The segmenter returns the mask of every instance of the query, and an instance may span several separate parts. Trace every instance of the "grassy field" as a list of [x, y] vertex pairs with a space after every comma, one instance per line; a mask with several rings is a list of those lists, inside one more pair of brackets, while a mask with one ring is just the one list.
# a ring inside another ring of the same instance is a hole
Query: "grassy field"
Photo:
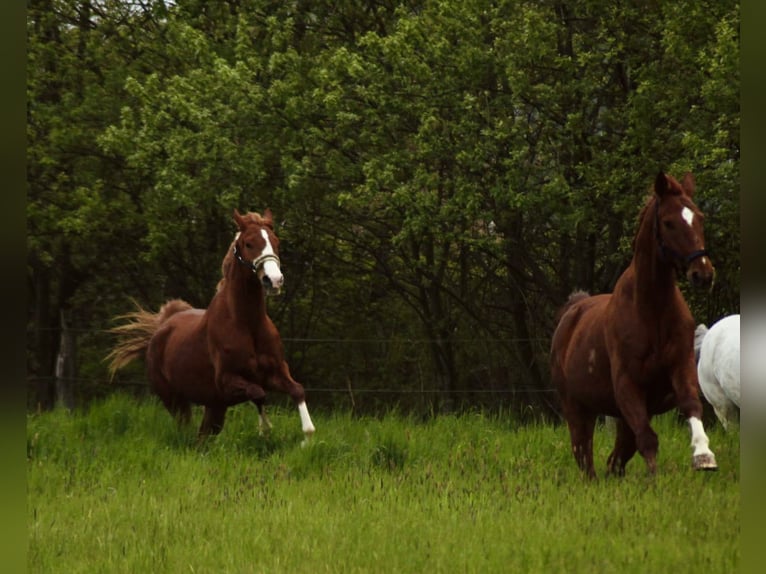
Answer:
[[[693, 472], [688, 430], [670, 415], [655, 420], [661, 446], [658, 475], [649, 477], [639, 456], [629, 464], [626, 478], [587, 482], [581, 477], [570, 454], [566, 427], [538, 425], [520, 427], [503, 417], [482, 415], [440, 416], [421, 423], [393, 413], [381, 419], [313, 414], [318, 433], [304, 449], [297, 411], [272, 411], [273, 432], [268, 437], [258, 436], [256, 408], [244, 404], [231, 410], [222, 435], [197, 447], [194, 429], [179, 430], [160, 405], [117, 396], [92, 407], [86, 415], [58, 412], [28, 416], [28, 568], [30, 572], [174, 572], [184, 573], [309, 572], [616, 572], [735, 573], [740, 561], [739, 433], [725, 433], [717, 426], [707, 430], [721, 470], [716, 473]], [[596, 433], [597, 472], [602, 476], [613, 437], [601, 426]]]

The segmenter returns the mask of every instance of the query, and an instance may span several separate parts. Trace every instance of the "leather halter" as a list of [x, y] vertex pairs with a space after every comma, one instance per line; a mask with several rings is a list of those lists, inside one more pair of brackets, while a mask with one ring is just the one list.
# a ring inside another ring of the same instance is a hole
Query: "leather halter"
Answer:
[[278, 256], [274, 254], [262, 254], [251, 262], [244, 259], [239, 252], [236, 242], [233, 248], [234, 255], [238, 262], [251, 269], [254, 273], [268, 261], [273, 261], [280, 267], [280, 260]]
[[702, 249], [696, 250], [685, 256], [673, 249], [665, 245], [660, 232], [659, 209], [660, 197], [655, 197], [655, 216], [654, 225], [655, 235], [660, 251], [661, 257], [667, 261], [669, 254], [676, 262], [680, 262], [687, 267], [696, 259], [705, 256], [709, 255], [706, 249]]

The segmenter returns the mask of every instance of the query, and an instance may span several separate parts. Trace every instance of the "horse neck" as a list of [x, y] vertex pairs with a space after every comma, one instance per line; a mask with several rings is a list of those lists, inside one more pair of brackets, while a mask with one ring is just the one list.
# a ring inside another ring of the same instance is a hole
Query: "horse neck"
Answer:
[[654, 210], [653, 206], [649, 206], [642, 220], [635, 240], [634, 253], [631, 265], [633, 269], [635, 279], [635, 300], [640, 307], [660, 308], [673, 299], [671, 295], [676, 289], [675, 271], [673, 265], [662, 257], [655, 232]]
[[255, 277], [251, 271], [234, 262], [229, 268], [226, 276], [226, 280], [223, 288], [226, 292], [226, 300], [235, 317], [252, 322], [259, 322], [265, 320], [266, 314], [265, 293], [260, 281]]

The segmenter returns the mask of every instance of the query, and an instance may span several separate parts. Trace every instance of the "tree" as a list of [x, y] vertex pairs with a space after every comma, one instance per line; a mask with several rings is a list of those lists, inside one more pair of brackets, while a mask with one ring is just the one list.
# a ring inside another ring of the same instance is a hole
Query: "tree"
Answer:
[[[638, 210], [657, 170], [696, 173], [699, 204], [707, 214], [708, 239], [719, 272], [710, 295], [688, 293], [695, 315], [706, 320], [737, 310], [739, 286], [737, 203], [738, 162], [738, 5], [734, 2], [657, 2], [642, 7], [605, 0], [546, 1], [534, 3], [442, 0], [402, 2], [273, 2], [265, 0], [131, 4], [38, 1], [30, 13], [30, 254], [34, 324], [54, 326], [50, 341], [38, 340], [31, 348], [36, 362], [52, 364], [59, 309], [70, 309], [75, 325], [95, 324], [127, 309], [129, 295], [154, 308], [170, 296], [205, 307], [219, 276], [220, 263], [234, 230], [230, 222], [232, 208], [275, 211], [288, 290], [269, 307], [287, 342], [296, 377], [311, 386], [430, 391], [445, 410], [482, 402], [477, 390], [505, 391], [512, 406], [550, 411], [547, 350], [556, 309], [574, 288], [608, 292], [628, 261]], [[96, 337], [78, 352], [80, 369], [96, 373], [109, 341]], [[121, 258], [102, 256], [119, 237]]]
[[[161, 55], [153, 52], [146, 38], [157, 31], [165, 10], [162, 1], [138, 9], [122, 2], [108, 1], [99, 3], [51, 0], [34, 0], [28, 9], [28, 142], [27, 159], [28, 181], [28, 279], [30, 302], [29, 372], [35, 385], [29, 401], [42, 408], [51, 408], [55, 402], [54, 363], [60, 338], [60, 317], [72, 314], [75, 329], [102, 322], [124, 289], [134, 292], [151, 289], [151, 273], [143, 274], [138, 261], [131, 256], [144, 233], [135, 205], [140, 189], [118, 156], [105, 156], [96, 141], [104, 129], [118, 117], [120, 102], [125, 98], [124, 83], [129, 70], [160, 69]], [[94, 360], [87, 351], [80, 354], [83, 360]]]

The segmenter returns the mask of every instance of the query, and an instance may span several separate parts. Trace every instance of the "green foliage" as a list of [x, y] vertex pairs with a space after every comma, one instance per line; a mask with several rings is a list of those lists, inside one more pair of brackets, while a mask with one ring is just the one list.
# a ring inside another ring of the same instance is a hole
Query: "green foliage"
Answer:
[[[273, 435], [258, 437], [255, 408], [233, 408], [223, 433], [201, 445], [195, 445], [193, 431], [179, 431], [158, 402], [138, 403], [121, 395], [93, 404], [89, 412], [70, 415], [61, 410], [27, 417], [28, 569], [32, 572], [108, 572], [248, 571], [307, 572], [370, 571], [562, 572], [737, 571], [740, 559], [739, 436], [716, 427], [707, 430], [720, 466], [718, 473], [695, 473], [690, 467], [689, 430], [670, 415], [654, 421], [661, 443], [658, 474], [650, 478], [640, 457], [629, 464], [624, 479], [584, 480], [572, 459], [565, 426], [519, 425], [517, 420], [477, 414], [435, 417], [423, 423], [393, 412], [379, 418], [355, 417], [343, 412], [314, 416], [318, 432], [304, 448], [296, 409], [272, 411]], [[612, 437], [599, 425], [594, 444], [599, 472], [603, 472]]]
[[[286, 296], [270, 303], [270, 313], [287, 339], [347, 339], [348, 346], [292, 344], [299, 379], [335, 388], [412, 390], [414, 379], [451, 409], [468, 390], [547, 388], [547, 349], [556, 307], [576, 288], [607, 293], [628, 261], [637, 214], [656, 171], [695, 172], [717, 279], [711, 293], [686, 293], [698, 321], [708, 323], [739, 308], [738, 182], [739, 178], [739, 10], [737, 2], [653, 2], [650, 7], [594, 0], [525, 3], [484, 1], [281, 3], [271, 1], [142, 3], [35, 0], [29, 10], [29, 243], [31, 370], [42, 376], [52, 372], [60, 310], [71, 312], [78, 328], [102, 328], [135, 297], [153, 309], [172, 296], [206, 307], [220, 274], [220, 263], [233, 233], [231, 210], [272, 208], [276, 215], [287, 284]], [[105, 373], [94, 357], [107, 354], [110, 340], [93, 336], [81, 354], [79, 369], [97, 378]], [[382, 340], [388, 355], [357, 341]], [[520, 394], [538, 409], [551, 411], [545, 402]]]

